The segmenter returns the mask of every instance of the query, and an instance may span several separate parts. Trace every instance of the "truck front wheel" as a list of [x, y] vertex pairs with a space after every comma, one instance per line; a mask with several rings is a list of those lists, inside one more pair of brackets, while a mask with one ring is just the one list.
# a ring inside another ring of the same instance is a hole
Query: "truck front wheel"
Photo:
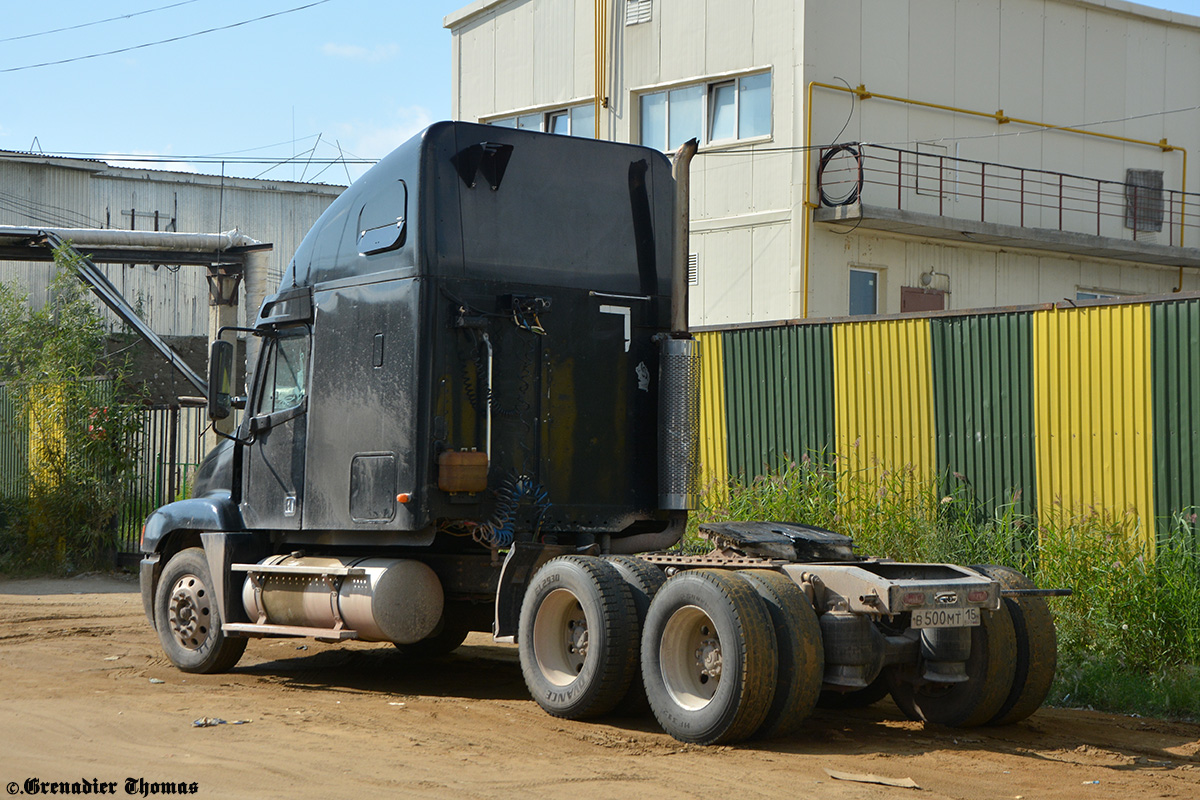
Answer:
[[637, 665], [636, 613], [630, 588], [613, 565], [593, 556], [561, 556], [548, 562], [537, 571], [523, 599], [518, 628], [518, 650], [525, 683], [536, 702], [550, 715], [571, 719], [591, 717], [610, 712], [627, 693]]
[[210, 674], [228, 671], [238, 662], [247, 645], [246, 638], [230, 638], [222, 630], [222, 613], [212, 589], [213, 583], [202, 548], [189, 548], [178, 553], [170, 560], [160, 576], [155, 595], [155, 616], [160, 641], [167, 657], [176, 667], [185, 672]]

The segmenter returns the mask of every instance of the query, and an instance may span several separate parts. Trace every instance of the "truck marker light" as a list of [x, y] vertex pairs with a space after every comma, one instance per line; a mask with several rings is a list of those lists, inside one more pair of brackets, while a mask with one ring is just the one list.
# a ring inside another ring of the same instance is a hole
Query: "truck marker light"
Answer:
[[910, 592], [903, 595], [902, 601], [905, 605], [912, 606], [917, 606], [925, 604], [925, 594], [921, 592]]
[[986, 601], [988, 594], [986, 590], [973, 590], [968, 593], [968, 602], [975, 603]]
[[411, 497], [409, 493], [401, 493], [396, 496], [397, 503], [405, 504], [410, 501]]

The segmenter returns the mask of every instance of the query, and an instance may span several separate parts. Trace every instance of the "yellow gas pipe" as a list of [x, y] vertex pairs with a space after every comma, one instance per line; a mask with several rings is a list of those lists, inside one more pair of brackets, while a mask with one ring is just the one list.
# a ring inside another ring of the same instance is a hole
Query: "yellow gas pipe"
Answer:
[[601, 110], [607, 107], [607, 99], [605, 95], [607, 66], [607, 0], [595, 0], [595, 51], [594, 64], [595, 68], [594, 83], [594, 138], [600, 139], [601, 127]]

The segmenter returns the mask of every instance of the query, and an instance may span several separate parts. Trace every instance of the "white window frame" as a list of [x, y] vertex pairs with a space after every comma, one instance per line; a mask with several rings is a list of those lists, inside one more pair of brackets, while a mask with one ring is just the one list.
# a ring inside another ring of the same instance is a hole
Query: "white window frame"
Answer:
[[[731, 75], [715, 76], [704, 80], [634, 91], [635, 106], [638, 110], [637, 128], [639, 141], [642, 145], [659, 149], [667, 153], [674, 152], [667, 147], [671, 141], [670, 122], [670, 92], [702, 86], [699, 137], [701, 147], [731, 145], [769, 140], [773, 137], [774, 111], [774, 78], [772, 69], [757, 69], [752, 71]], [[766, 134], [757, 134], [743, 137], [740, 130], [741, 120], [741, 80], [764, 75], [769, 75], [770, 107], [770, 128]], [[733, 84], [734, 98], [733, 115], [736, 134], [731, 138], [711, 139], [713, 117], [712, 97], [715, 87]], [[641, 140], [642, 125], [641, 115], [642, 99], [655, 95], [663, 95], [664, 130], [665, 140], [660, 143], [648, 143]]]
[[[483, 124], [512, 128], [518, 128], [518, 120], [539, 116], [539, 123], [536, 129], [541, 132], [550, 132], [550, 121], [554, 116], [565, 115], [567, 120], [567, 135], [585, 138], [595, 138], [594, 123], [592, 129], [580, 132], [574, 130], [575, 116], [571, 113], [577, 109], [591, 107], [593, 103], [577, 103], [566, 106], [558, 106], [543, 110], [529, 110], [519, 113], [513, 113], [503, 116], [479, 120]], [[524, 128], [529, 131], [534, 128]]]
[[857, 315], [850, 308], [850, 291], [852, 284], [848, 278], [847, 291], [847, 313], [851, 316], [876, 316], [884, 313], [884, 295], [883, 290], [884, 268], [854, 264], [850, 264], [849, 269], [850, 276], [855, 272], [873, 275], [874, 279], [875, 311], [871, 314]]

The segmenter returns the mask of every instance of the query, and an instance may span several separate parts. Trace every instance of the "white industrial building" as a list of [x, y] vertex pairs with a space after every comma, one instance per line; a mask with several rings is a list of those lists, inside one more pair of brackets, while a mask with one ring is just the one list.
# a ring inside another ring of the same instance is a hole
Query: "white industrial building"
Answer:
[[[114, 166], [99, 160], [55, 157], [38, 154], [0, 151], [0, 226], [64, 229], [96, 228], [197, 233], [215, 233], [237, 229], [242, 235], [274, 246], [263, 261], [265, 274], [247, 274], [239, 295], [239, 324], [251, 322], [264, 293], [273, 291], [302, 237], [328, 205], [345, 189], [341, 186], [271, 180], [257, 180]], [[152, 329], [165, 337], [209, 335], [209, 289], [204, 266], [105, 263], [99, 266], [131, 305], [135, 306]], [[53, 269], [47, 263], [0, 260], [0, 281], [19, 284], [37, 305], [45, 301]]]
[[1200, 239], [1200, 176], [1187, 185], [1187, 155], [1200, 146], [1200, 18], [1114, 0], [477, 0], [444, 19], [452, 34], [454, 118], [645, 144], [669, 152], [694, 135], [702, 144], [692, 169], [693, 324], [716, 325], [798, 318], [1015, 305], [1198, 289]]

